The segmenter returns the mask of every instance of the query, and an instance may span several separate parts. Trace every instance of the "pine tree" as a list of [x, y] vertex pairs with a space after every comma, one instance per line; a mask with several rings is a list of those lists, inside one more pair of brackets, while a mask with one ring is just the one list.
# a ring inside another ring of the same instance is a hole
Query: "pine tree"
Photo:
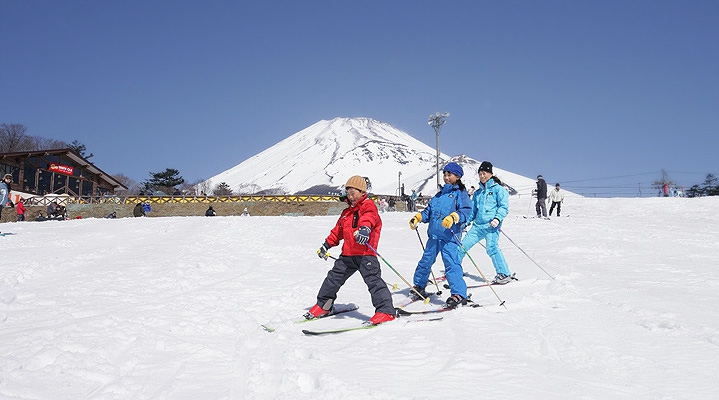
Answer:
[[229, 185], [225, 182], [222, 182], [219, 184], [213, 189], [212, 194], [215, 196], [231, 196], [234, 194], [232, 190]]
[[74, 140], [68, 147], [77, 153], [82, 157], [86, 159], [88, 159], [94, 156], [93, 152], [88, 155], [85, 154], [86, 150], [86, 146], [80, 142], [76, 140]]
[[706, 178], [703, 184], [699, 185], [693, 185], [687, 192], [687, 197], [710, 196], [714, 196], [719, 195], [719, 181], [713, 174], [709, 173]]
[[165, 194], [173, 194], [177, 189], [175, 187], [182, 184], [186, 181], [180, 176], [178, 169], [168, 168], [165, 171], [156, 173], [150, 172], [151, 178], [143, 183], [145, 189], [153, 194], [156, 190], [162, 192]]

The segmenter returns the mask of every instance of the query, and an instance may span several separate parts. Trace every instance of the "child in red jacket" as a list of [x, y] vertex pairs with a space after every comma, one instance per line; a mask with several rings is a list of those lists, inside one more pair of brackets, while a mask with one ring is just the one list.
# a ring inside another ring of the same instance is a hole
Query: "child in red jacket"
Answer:
[[17, 218], [17, 222], [26, 220], [25, 219], [25, 215], [26, 209], [24, 205], [24, 201], [21, 197], [16, 205]]
[[351, 176], [345, 186], [347, 194], [346, 201], [349, 205], [341, 214], [336, 224], [317, 252], [319, 257], [326, 260], [330, 248], [339, 245], [340, 241], [344, 240], [341, 254], [336, 260], [333, 267], [328, 273], [317, 295], [317, 302], [304, 317], [310, 319], [320, 317], [330, 313], [339, 290], [349, 277], [359, 271], [367, 286], [376, 312], [369, 322], [374, 325], [395, 319], [395, 311], [387, 285], [381, 276], [380, 264], [373, 249], [377, 249], [382, 223], [376, 206], [372, 200], [367, 198], [367, 182], [362, 176]]

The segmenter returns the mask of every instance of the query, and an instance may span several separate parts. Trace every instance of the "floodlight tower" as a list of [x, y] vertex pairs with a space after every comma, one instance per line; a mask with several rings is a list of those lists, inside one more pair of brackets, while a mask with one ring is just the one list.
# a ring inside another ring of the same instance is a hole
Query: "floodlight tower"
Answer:
[[440, 171], [439, 162], [440, 155], [439, 140], [439, 134], [440, 128], [445, 122], [446, 118], [450, 116], [449, 112], [441, 113], [437, 112], [433, 115], [429, 115], [428, 124], [435, 130], [436, 136], [436, 162], [437, 184], [438, 189], [442, 188]]

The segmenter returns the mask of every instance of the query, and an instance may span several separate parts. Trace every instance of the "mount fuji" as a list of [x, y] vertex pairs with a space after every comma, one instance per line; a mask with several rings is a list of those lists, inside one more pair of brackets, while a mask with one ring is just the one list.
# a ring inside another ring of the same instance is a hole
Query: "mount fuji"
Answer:
[[[436, 190], [436, 150], [389, 124], [368, 118], [336, 118], [332, 120], [322, 120], [296, 133], [237, 165], [208, 179], [197, 186], [208, 192], [224, 181], [236, 194], [326, 194], [339, 192], [348, 178], [353, 175], [361, 175], [369, 178], [372, 186], [371, 193], [383, 195], [399, 195], [403, 185], [406, 194], [414, 190], [425, 195], [433, 195]], [[440, 168], [449, 161], [455, 161], [463, 167], [465, 174], [462, 180], [467, 187], [479, 185], [477, 172], [480, 162], [466, 155], [450, 156], [440, 152]], [[511, 193], [529, 193], [535, 186], [533, 180], [495, 167], [494, 172], [509, 188]]]

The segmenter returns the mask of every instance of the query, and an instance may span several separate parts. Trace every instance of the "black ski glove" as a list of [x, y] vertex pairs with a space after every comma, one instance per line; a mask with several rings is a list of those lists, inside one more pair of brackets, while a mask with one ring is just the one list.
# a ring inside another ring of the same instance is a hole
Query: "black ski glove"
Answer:
[[367, 243], [369, 239], [370, 233], [371, 232], [370, 228], [366, 226], [361, 226], [355, 233], [355, 238], [357, 243], [363, 245]]
[[328, 251], [330, 248], [329, 244], [325, 241], [322, 245], [317, 251], [318, 256], [322, 259], [327, 260], [329, 255]]

